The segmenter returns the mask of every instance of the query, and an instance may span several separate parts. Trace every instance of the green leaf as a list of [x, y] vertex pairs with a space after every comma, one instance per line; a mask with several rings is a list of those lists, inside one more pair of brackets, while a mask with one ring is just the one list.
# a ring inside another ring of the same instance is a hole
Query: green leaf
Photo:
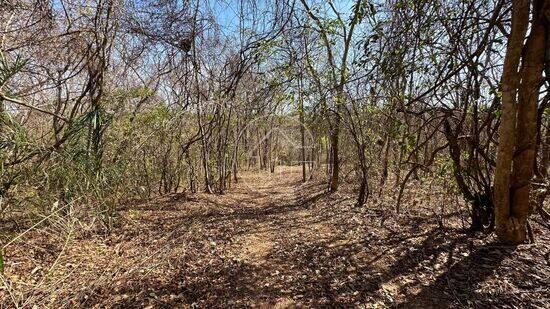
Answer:
[[4, 270], [4, 262], [2, 249], [0, 249], [0, 274], [3, 274]]

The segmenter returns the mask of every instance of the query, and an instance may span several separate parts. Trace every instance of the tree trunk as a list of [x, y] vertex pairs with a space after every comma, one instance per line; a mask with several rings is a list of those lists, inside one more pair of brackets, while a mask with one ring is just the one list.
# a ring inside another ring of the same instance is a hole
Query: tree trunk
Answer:
[[300, 111], [299, 115], [300, 121], [301, 145], [302, 176], [302, 182], [306, 182], [306, 155], [305, 142], [305, 138], [304, 109], [303, 102], [300, 98]]
[[[535, 159], [537, 105], [543, 69], [545, 39], [547, 30], [543, 22], [543, 13], [550, 4], [549, 0], [533, 0], [534, 16], [531, 32], [524, 46], [525, 35], [528, 28], [530, 4], [528, 0], [517, 0], [513, 2], [512, 21], [512, 29], [507, 48], [502, 78], [502, 109], [501, 124], [499, 130], [500, 139], [497, 151], [497, 162], [494, 185], [495, 213], [495, 232], [501, 241], [510, 244], [518, 244], [524, 242], [527, 237], [527, 218], [529, 214], [530, 196], [531, 191], [530, 182], [534, 174], [533, 163]], [[518, 75], [519, 60], [523, 60], [521, 68]]]
[[209, 163], [209, 159], [208, 144], [206, 134], [205, 135], [201, 117], [201, 107], [200, 98], [198, 95], [198, 100], [197, 117], [200, 135], [201, 137], [201, 149], [202, 163], [204, 172], [205, 192], [212, 193], [212, 190], [210, 184]]
[[339, 155], [339, 122], [338, 116], [335, 121], [334, 127], [330, 137], [331, 148], [332, 170], [330, 176], [330, 185], [329, 187], [331, 192], [337, 191], [339, 186], [339, 172], [340, 168]]
[[387, 134], [383, 148], [382, 169], [382, 171], [380, 180], [379, 185], [379, 191], [378, 195], [381, 196], [383, 191], [383, 188], [387, 179], [388, 175], [388, 170], [389, 158], [391, 142], [390, 141], [389, 134]]
[[369, 197], [370, 193], [368, 182], [368, 169], [366, 161], [365, 148], [366, 150], [366, 144], [362, 143], [361, 145], [357, 145], [358, 154], [361, 174], [361, 181], [359, 189], [357, 202], [356, 206], [359, 207], [363, 206], [367, 201]]

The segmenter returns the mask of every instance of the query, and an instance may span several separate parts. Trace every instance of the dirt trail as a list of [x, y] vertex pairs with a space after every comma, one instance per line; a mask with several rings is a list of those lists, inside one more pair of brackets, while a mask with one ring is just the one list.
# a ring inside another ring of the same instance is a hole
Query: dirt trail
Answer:
[[[127, 206], [121, 210], [113, 233], [107, 237], [98, 235], [65, 238], [65, 247], [49, 250], [41, 245], [51, 233], [46, 230], [33, 233], [31, 242], [20, 244], [8, 259], [8, 275], [10, 271], [9, 264], [25, 265], [30, 275], [22, 278], [14, 273], [11, 277], [14, 281], [10, 292], [14, 301], [22, 305], [36, 304], [63, 305], [88, 304], [98, 306], [118, 304], [141, 306], [149, 304], [157, 305], [169, 302], [173, 304], [191, 304], [201, 300], [197, 298], [204, 291], [223, 298], [219, 292], [236, 282], [224, 275], [237, 276], [244, 286], [235, 288], [228, 300], [239, 297], [240, 290], [251, 295], [243, 296], [243, 302], [248, 296], [269, 299], [268, 295], [254, 294], [256, 287], [269, 287], [271, 277], [284, 270], [277, 270], [279, 261], [273, 257], [273, 252], [283, 249], [307, 235], [321, 238], [332, 230], [330, 226], [318, 221], [308, 210], [307, 195], [313, 191], [321, 196], [324, 186], [320, 184], [301, 184], [297, 172], [289, 170], [283, 174], [247, 175], [227, 193], [223, 195], [198, 194], [190, 196], [180, 194], [156, 199], [148, 203]], [[28, 282], [35, 284], [34, 288], [24, 289]], [[187, 276], [187, 281], [181, 276]]]
[[[283, 308], [321, 306], [413, 307], [492, 306], [496, 304], [543, 306], [548, 300], [549, 271], [545, 259], [550, 247], [547, 233], [540, 236], [537, 244], [513, 249], [493, 245], [491, 239], [470, 239], [457, 229], [459, 219], [448, 213], [444, 227], [433, 214], [410, 213], [406, 216], [387, 216], [388, 211], [374, 205], [362, 208], [353, 207], [353, 195], [342, 193], [328, 195], [322, 182], [301, 183], [299, 170], [288, 169], [281, 174], [246, 175], [224, 195], [197, 194], [188, 196], [181, 194], [159, 198], [147, 203], [122, 208], [113, 232], [106, 236], [89, 233], [66, 233], [64, 237], [52, 238], [54, 230], [38, 230], [29, 235], [27, 241], [17, 243], [7, 251], [6, 284], [0, 295], [4, 299], [0, 304], [18, 303], [22, 308], [37, 305], [60, 307], [168, 308], [195, 305], [201, 307], [276, 307]], [[535, 261], [529, 264], [521, 264], [525, 260]], [[508, 286], [503, 289], [501, 282], [507, 282]], [[505, 269], [518, 269], [510, 273]]]
[[[257, 186], [253, 186], [254, 178], [243, 180], [247, 182], [233, 190], [231, 194], [233, 200], [228, 205], [239, 212], [243, 210], [243, 205], [246, 205], [243, 212], [245, 215], [242, 223], [239, 217], [235, 220], [234, 224], [254, 224], [254, 228], [249, 229], [232, 237], [227, 249], [233, 257], [242, 259], [252, 264], [273, 266], [269, 256], [270, 252], [288, 244], [298, 237], [306, 235], [314, 235], [320, 238], [325, 237], [331, 233], [331, 228], [328, 223], [316, 220], [304, 203], [307, 203], [308, 195], [312, 188], [298, 182], [295, 175], [284, 174], [284, 175], [269, 176], [265, 175], [260, 180], [264, 184]], [[321, 192], [316, 194], [322, 194], [323, 188], [318, 187]], [[247, 206], [245, 201], [250, 201]], [[249, 200], [252, 195], [253, 199]]]

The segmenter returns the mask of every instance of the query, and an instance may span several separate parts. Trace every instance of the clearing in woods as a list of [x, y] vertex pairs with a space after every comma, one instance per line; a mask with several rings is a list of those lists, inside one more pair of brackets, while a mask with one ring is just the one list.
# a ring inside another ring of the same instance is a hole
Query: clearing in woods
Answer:
[[449, 212], [436, 216], [423, 215], [421, 209], [411, 208], [406, 215], [383, 215], [381, 200], [361, 208], [353, 207], [354, 195], [344, 193], [326, 194], [326, 183], [312, 181], [302, 184], [299, 169], [288, 168], [281, 174], [246, 174], [226, 195], [171, 195], [122, 209], [116, 225], [109, 235], [80, 231], [86, 229], [73, 226], [63, 239], [56, 238], [55, 226], [31, 231], [6, 250], [8, 268], [6, 287], [0, 292], [5, 301], [12, 301], [32, 307], [36, 304], [60, 307], [186, 307], [193, 304], [202, 307], [252, 306], [288, 308], [306, 306], [430, 307], [510, 305], [544, 306], [548, 299], [548, 265], [544, 255], [549, 249], [549, 239], [539, 239], [536, 244], [520, 246], [516, 248], [494, 245], [491, 237], [480, 239], [468, 237], [461, 229], [458, 217]]

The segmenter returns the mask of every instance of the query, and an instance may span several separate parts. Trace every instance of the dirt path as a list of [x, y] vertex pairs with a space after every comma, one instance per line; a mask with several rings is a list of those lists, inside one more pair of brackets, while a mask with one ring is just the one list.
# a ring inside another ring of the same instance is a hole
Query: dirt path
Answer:
[[55, 307], [147, 307], [164, 308], [196, 306], [203, 307], [319, 307], [323, 306], [414, 307], [490, 306], [494, 304], [544, 306], [548, 299], [549, 271], [545, 259], [550, 247], [547, 233], [542, 234], [538, 243], [514, 249], [493, 245], [491, 239], [470, 239], [457, 229], [459, 219], [449, 214], [444, 226], [431, 214], [411, 213], [406, 216], [387, 216], [388, 211], [373, 206], [354, 208], [352, 195], [326, 194], [324, 184], [317, 182], [301, 183], [299, 170], [288, 170], [281, 175], [247, 175], [225, 195], [174, 195], [122, 209], [113, 232], [107, 236], [78, 232], [86, 229], [68, 223], [62, 227], [53, 226], [29, 234], [26, 241], [15, 244], [7, 251], [6, 282], [0, 291], [4, 304], [17, 303], [21, 308], [36, 305]]
[[[235, 304], [252, 300], [258, 303], [274, 304], [269, 294], [261, 293], [286, 271], [288, 265], [275, 258], [273, 253], [299, 243], [305, 237], [324, 237], [331, 234], [331, 226], [311, 214], [308, 207], [315, 198], [322, 196], [323, 184], [301, 184], [297, 172], [290, 171], [283, 174], [246, 176], [224, 196], [200, 194], [190, 196], [176, 195], [157, 199], [149, 203], [128, 206], [121, 210], [115, 229], [110, 236], [86, 235], [70, 236], [57, 241], [66, 245], [60, 248], [48, 248], [41, 243], [50, 241], [49, 236], [59, 231], [43, 230], [32, 233], [32, 242], [20, 243], [8, 258], [8, 279], [13, 279], [9, 295], [15, 302], [25, 306], [32, 304], [60, 304], [68, 306], [87, 304], [101, 306], [116, 304], [133, 306], [201, 303], [201, 297], [211, 295]], [[20, 269], [10, 277], [10, 265], [24, 265], [26, 269]], [[291, 302], [283, 298], [274, 302]]]

